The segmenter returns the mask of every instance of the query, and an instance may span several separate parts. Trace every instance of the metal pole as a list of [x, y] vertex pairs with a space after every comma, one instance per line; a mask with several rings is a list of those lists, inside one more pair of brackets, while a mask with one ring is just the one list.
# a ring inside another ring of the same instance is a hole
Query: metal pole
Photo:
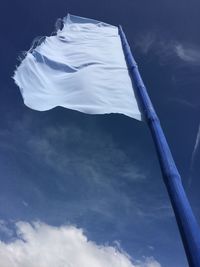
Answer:
[[150, 129], [157, 153], [163, 177], [164, 182], [166, 186], [171, 202], [182, 239], [188, 261], [190, 267], [200, 267], [200, 235], [199, 228], [182, 185], [181, 178], [174, 161], [161, 126], [159, 120], [149, 97], [145, 86], [140, 75], [137, 65], [135, 61], [131, 52], [130, 47], [121, 26], [119, 26], [119, 32], [121, 39], [123, 49], [129, 71], [139, 102], [143, 115]]

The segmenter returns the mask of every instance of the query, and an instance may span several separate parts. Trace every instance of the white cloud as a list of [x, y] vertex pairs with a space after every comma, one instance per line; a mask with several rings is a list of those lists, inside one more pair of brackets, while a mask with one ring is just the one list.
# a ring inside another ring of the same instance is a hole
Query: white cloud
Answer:
[[153, 53], [155, 55], [159, 56], [160, 63], [164, 63], [170, 60], [173, 60], [178, 57], [178, 59], [185, 63], [199, 65], [200, 63], [200, 48], [193, 44], [186, 43], [182, 43], [176, 40], [170, 39], [168, 39], [157, 33], [153, 31], [142, 34], [136, 39], [135, 44], [143, 54]]
[[32, 224], [24, 222], [19, 222], [16, 224], [17, 230], [17, 238], [13, 241], [9, 243], [0, 242], [0, 266], [3, 267], [106, 267], [162, 267], [157, 261], [152, 258], [147, 258], [142, 261], [136, 261], [133, 263], [128, 255], [123, 251], [111, 246], [102, 246], [98, 245], [93, 242], [88, 240], [82, 230], [72, 226], [67, 226], [55, 227], [39, 222], [32, 223]]
[[196, 47], [192, 46], [189, 46], [181, 44], [176, 44], [174, 48], [177, 56], [182, 60], [188, 63], [195, 64], [200, 64], [200, 49]]
[[192, 177], [194, 169], [194, 166], [197, 154], [199, 150], [200, 146], [200, 123], [197, 131], [197, 134], [193, 150], [191, 159], [190, 168], [190, 172], [189, 185], [191, 185], [192, 181]]

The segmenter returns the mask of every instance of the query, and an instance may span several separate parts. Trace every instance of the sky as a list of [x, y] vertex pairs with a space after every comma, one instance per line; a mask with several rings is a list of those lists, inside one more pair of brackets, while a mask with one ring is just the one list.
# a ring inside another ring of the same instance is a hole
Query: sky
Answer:
[[106, 266], [111, 267], [184, 267], [188, 266], [171, 205], [166, 191], [150, 133], [145, 124], [119, 114], [99, 115], [89, 115], [59, 107], [43, 112], [32, 110], [25, 106], [19, 91], [12, 78], [15, 69], [22, 51], [27, 51], [36, 36], [52, 35], [56, 19], [66, 16], [68, 12], [75, 15], [96, 19], [115, 25], [122, 25], [126, 34], [152, 101], [159, 117], [176, 163], [182, 177], [183, 184], [194, 213], [200, 225], [200, 216], [199, 178], [200, 172], [200, 108], [199, 93], [200, 83], [199, 77], [200, 57], [199, 15], [200, 3], [195, 0], [158, 0], [151, 1], [139, 0], [98, 1], [86, 0], [58, 0], [12, 1], [8, 0], [1, 2], [0, 80], [0, 178], [1, 182], [0, 193], [0, 266], [5, 267], [36, 267], [52, 267], [56, 266], [83, 267], [88, 266], [97, 267]]

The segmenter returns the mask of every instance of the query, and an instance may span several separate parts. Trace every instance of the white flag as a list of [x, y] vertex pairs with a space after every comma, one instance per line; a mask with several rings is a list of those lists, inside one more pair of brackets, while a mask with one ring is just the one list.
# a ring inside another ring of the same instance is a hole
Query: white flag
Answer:
[[57, 31], [56, 35], [48, 37], [39, 45], [34, 50], [27, 52], [26, 56], [15, 72], [14, 77], [15, 82], [19, 87], [26, 105], [33, 109], [41, 111], [48, 110], [60, 106], [90, 114], [121, 113], [136, 119], [141, 120], [141, 113], [140, 113], [127, 67], [117, 27], [101, 22], [95, 20], [69, 15], [62, 20], [64, 25], [62, 29]]

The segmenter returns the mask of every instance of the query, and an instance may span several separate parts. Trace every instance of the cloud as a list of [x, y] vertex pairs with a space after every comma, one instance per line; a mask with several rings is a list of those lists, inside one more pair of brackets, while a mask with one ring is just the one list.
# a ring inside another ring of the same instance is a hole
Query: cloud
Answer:
[[144, 54], [153, 53], [153, 54], [158, 56], [161, 63], [166, 62], [170, 60], [174, 60], [174, 58], [178, 59], [182, 62], [195, 65], [199, 65], [200, 63], [200, 49], [196, 45], [178, 41], [178, 40], [171, 39], [164, 37], [160, 34], [153, 31], [146, 33], [142, 34], [136, 39], [135, 44], [138, 49]]
[[190, 166], [190, 171], [189, 186], [191, 185], [192, 181], [192, 177], [194, 170], [194, 166], [197, 154], [199, 150], [200, 146], [200, 123], [198, 128], [195, 142], [192, 154]]
[[132, 182], [140, 182], [146, 179], [146, 173], [138, 167], [136, 163], [132, 162], [124, 150], [119, 148], [111, 136], [99, 129], [87, 130], [77, 127], [79, 126], [67, 125], [69, 126], [52, 127], [48, 127], [41, 131], [40, 135], [31, 135], [27, 141], [28, 150], [32, 151], [34, 157], [40, 161], [42, 161], [53, 170], [58, 173], [58, 177], [62, 179], [57, 178], [57, 184], [59, 187], [59, 182], [61, 183], [60, 187], [63, 187], [63, 179], [60, 177], [74, 177], [74, 179], [81, 177], [81, 182], [82, 180], [89, 189], [92, 185], [104, 192], [109, 192], [109, 194], [119, 187], [119, 179], [122, 180]]
[[0, 242], [0, 263], [1, 267], [78, 267], [137, 267], [162, 267], [154, 258], [144, 258], [143, 261], [133, 261], [128, 254], [126, 254], [123, 250], [116, 247], [105, 245], [100, 245], [88, 240], [82, 229], [79, 229], [74, 226], [64, 226], [58, 227], [52, 226], [39, 222], [30, 223], [24, 222], [20, 222], [16, 223], [17, 237], [12, 241], [8, 243]]
[[149, 32], [146, 34], [140, 35], [136, 41], [135, 44], [141, 51], [143, 54], [147, 54], [154, 46], [156, 41], [156, 34], [153, 32]]
[[[116, 218], [112, 215], [117, 216], [117, 208], [113, 212], [113, 205], [120, 202], [118, 208], [126, 214], [130, 209], [134, 209], [139, 218], [144, 217], [148, 220], [156, 219], [169, 218], [173, 216], [171, 206], [167, 205], [163, 199], [152, 204], [151, 208], [146, 208], [146, 205], [139, 203], [137, 199], [137, 192], [134, 196], [128, 194], [126, 186], [128, 184], [134, 186], [148, 183], [148, 170], [141, 170], [136, 163], [129, 158], [125, 151], [119, 148], [111, 136], [99, 129], [88, 130], [84, 130], [76, 126], [69, 125], [58, 128], [50, 127], [46, 128], [42, 134], [29, 137], [27, 144], [29, 148], [38, 160], [44, 161], [49, 167], [56, 171], [59, 175], [56, 180], [56, 184], [60, 191], [66, 194], [69, 192], [69, 179], [73, 177], [75, 188], [70, 190], [76, 190], [79, 194], [78, 208], [82, 206], [82, 210], [87, 210], [89, 206], [92, 211], [105, 216], [113, 222]], [[80, 187], [85, 188], [81, 193], [77, 188], [78, 183]], [[90, 196], [88, 199], [85, 192], [89, 192]], [[83, 196], [81, 203], [79, 198]], [[77, 201], [73, 199], [74, 205]], [[75, 193], [74, 198], [78, 199]], [[155, 198], [150, 198], [154, 202]]]
[[[146, 172], [140, 169], [136, 163], [130, 159], [123, 149], [119, 148], [111, 136], [100, 129], [85, 130], [74, 125], [67, 126], [53, 127], [47, 127], [37, 135], [30, 134], [27, 143], [27, 150], [32, 152], [33, 157], [44, 164], [42, 165], [50, 169], [56, 174], [56, 179], [54, 179], [55, 189], [63, 195], [70, 197], [70, 203], [69, 208], [73, 206], [73, 212], [75, 213], [81, 210], [84, 214], [89, 210], [93, 213], [106, 217], [111, 223], [119, 213], [129, 213], [129, 208], [141, 209], [138, 205], [137, 201], [133, 200], [133, 197], [128, 195], [126, 189], [126, 184], [140, 184], [146, 181]], [[119, 203], [117, 208], [113, 210], [114, 203]], [[123, 223], [119, 221], [117, 225]]]
[[[167, 100], [178, 103], [187, 107], [194, 110], [199, 109], [199, 101], [193, 97], [194, 92], [199, 89], [199, 81], [200, 51], [200, 47], [193, 43], [185, 41], [180, 41], [155, 31], [149, 31], [149, 32], [141, 34], [136, 38], [135, 42], [135, 46], [139, 53], [144, 55], [144, 58], [147, 63], [157, 65], [157, 67], [166, 67], [165, 72], [170, 87], [175, 89], [170, 92], [174, 95], [171, 97]], [[191, 92], [189, 96], [187, 90]], [[183, 92], [182, 95], [178, 92]], [[158, 76], [158, 80], [160, 79]], [[175, 94], [177, 95], [175, 98]]]
[[178, 57], [185, 62], [192, 64], [200, 64], [200, 49], [191, 45], [185, 45], [178, 43], [174, 46], [174, 48], [175, 52]]
[[168, 101], [177, 103], [184, 106], [189, 109], [196, 110], [198, 109], [198, 106], [197, 105], [193, 103], [188, 101], [189, 100], [182, 99], [179, 97], [180, 98], [176, 97], [178, 98], [169, 98]]
[[170, 205], [170, 204], [166, 205], [157, 205], [150, 210], [146, 209], [142, 209], [138, 210], [138, 215], [146, 219], [151, 220], [156, 220], [164, 218], [173, 218], [174, 216], [174, 214]]
[[[114, 170], [118, 173], [118, 175], [130, 180], [142, 180], [146, 178], [146, 176], [143, 171], [139, 170], [135, 163], [133, 163], [124, 150], [118, 147], [112, 136], [105, 132], [97, 126], [86, 129], [77, 125], [71, 124], [64, 126], [52, 126], [46, 125], [42, 127], [37, 131], [35, 130], [30, 118], [26, 118], [13, 124], [11, 130], [0, 131], [1, 140], [0, 145], [8, 150], [23, 152], [25, 155], [34, 156], [39, 161], [44, 163], [61, 175], [76, 175], [81, 174], [81, 177], [89, 176], [98, 183], [101, 183], [101, 177], [97, 177], [101, 174], [106, 171], [106, 176]], [[19, 135], [16, 141], [16, 135]], [[9, 138], [9, 142], [5, 141]]]
[[153, 31], [148, 31], [150, 32], [144, 33], [139, 35], [136, 40], [135, 43], [136, 48], [143, 54], [147, 55], [148, 54], [152, 54], [157, 57], [159, 58], [159, 62], [162, 64], [166, 63], [167, 61], [172, 60], [174, 55], [176, 54], [175, 49], [177, 42], [173, 40], [167, 40], [164, 38], [158, 33]]

